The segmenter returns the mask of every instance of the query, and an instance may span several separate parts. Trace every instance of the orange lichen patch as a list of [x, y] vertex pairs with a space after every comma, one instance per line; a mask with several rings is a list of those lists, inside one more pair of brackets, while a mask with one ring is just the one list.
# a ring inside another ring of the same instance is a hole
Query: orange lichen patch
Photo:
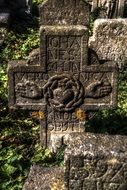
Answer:
[[79, 119], [81, 121], [86, 120], [87, 116], [86, 112], [81, 109], [77, 109], [79, 110], [76, 110], [76, 115], [77, 119]]
[[62, 178], [58, 179], [56, 179], [53, 183], [51, 187], [51, 190], [64, 190], [64, 182]]
[[111, 158], [113, 159], [108, 160], [108, 164], [114, 165], [119, 163], [119, 161], [115, 158]]
[[44, 119], [45, 117], [45, 113], [41, 111], [35, 111], [31, 113], [31, 116], [34, 118]]

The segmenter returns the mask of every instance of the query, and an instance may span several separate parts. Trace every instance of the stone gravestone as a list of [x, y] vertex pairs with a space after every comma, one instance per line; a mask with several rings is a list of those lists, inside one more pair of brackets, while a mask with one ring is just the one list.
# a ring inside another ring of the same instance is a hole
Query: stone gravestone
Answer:
[[94, 24], [93, 35], [89, 40], [89, 48], [96, 52], [100, 60], [109, 60], [116, 61], [120, 69], [126, 66], [127, 60], [127, 19], [97, 19]]
[[70, 190], [127, 190], [127, 150], [126, 152], [127, 146], [127, 136], [119, 136], [96, 134], [91, 134], [87, 133], [83, 134], [70, 135], [70, 142], [65, 152], [65, 169], [64, 180], [65, 188], [63, 189]]
[[23, 62], [14, 62], [9, 65], [9, 107], [11, 108], [15, 107], [19, 109], [37, 110], [42, 112], [43, 118], [41, 121], [41, 143], [43, 147], [47, 147], [54, 151], [65, 143], [67, 134], [78, 132], [83, 132], [85, 129], [84, 125], [85, 119], [85, 110], [96, 110], [104, 108], [112, 108], [116, 106], [117, 82], [117, 73], [115, 65], [113, 62], [105, 62], [101, 65], [96, 55], [92, 54], [91, 53], [88, 60], [88, 35], [89, 13], [89, 4], [82, 0], [72, 1], [74, 0], [50, 0], [44, 2], [40, 8], [41, 21], [40, 34], [40, 61], [30, 64]]

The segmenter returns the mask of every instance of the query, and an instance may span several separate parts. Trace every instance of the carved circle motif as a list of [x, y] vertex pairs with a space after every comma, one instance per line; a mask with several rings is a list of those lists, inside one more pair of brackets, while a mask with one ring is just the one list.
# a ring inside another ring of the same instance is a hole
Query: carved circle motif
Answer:
[[44, 98], [53, 109], [57, 111], [64, 112], [68, 112], [73, 110], [81, 104], [83, 103], [84, 97], [84, 90], [83, 86], [79, 80], [78, 79], [74, 79], [72, 76], [65, 74], [61, 75], [56, 75], [50, 78], [46, 84], [45, 85], [43, 89]]

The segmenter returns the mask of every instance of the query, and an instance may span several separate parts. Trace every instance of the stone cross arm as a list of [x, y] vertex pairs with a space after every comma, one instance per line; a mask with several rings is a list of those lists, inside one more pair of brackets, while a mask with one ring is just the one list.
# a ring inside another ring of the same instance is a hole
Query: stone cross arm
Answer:
[[111, 108], [116, 105], [117, 75], [117, 71], [113, 64], [109, 62], [103, 65], [98, 64], [99, 60], [96, 65], [89, 65], [92, 63], [88, 63], [87, 35], [87, 31], [86, 27], [81, 26], [61, 27], [52, 27], [48, 26], [41, 29], [41, 42], [40, 65], [36, 66], [30, 66], [26, 64], [11, 64], [11, 67], [9, 69], [9, 98], [10, 106], [17, 106], [24, 109], [35, 110], [40, 110], [42, 105], [47, 105], [55, 111], [66, 112], [73, 111], [81, 106], [85, 110], [96, 110], [102, 108]]
[[61, 73], [63, 72], [58, 73], [46, 72], [42, 71], [40, 67], [32, 67], [24, 66], [18, 67], [16, 66], [9, 69], [9, 95], [10, 107], [14, 107], [31, 110], [41, 110], [43, 105], [47, 104], [47, 106], [51, 107], [55, 111], [66, 112], [73, 111], [81, 106], [83, 110], [97, 110], [101, 108], [112, 108], [116, 106], [117, 73], [114, 67], [94, 66], [88, 66], [81, 72], [75, 72], [71, 73], [69, 72]]

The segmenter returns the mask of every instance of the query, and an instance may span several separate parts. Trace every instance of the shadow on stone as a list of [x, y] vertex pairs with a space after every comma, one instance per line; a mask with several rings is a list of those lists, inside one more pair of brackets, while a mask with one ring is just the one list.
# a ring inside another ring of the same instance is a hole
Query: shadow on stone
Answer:
[[127, 135], [127, 116], [122, 116], [115, 114], [114, 115], [103, 118], [101, 118], [101, 115], [98, 115], [96, 116], [88, 122], [88, 125], [86, 127], [86, 132], [99, 133], [105, 134], [106, 133], [112, 135]]

